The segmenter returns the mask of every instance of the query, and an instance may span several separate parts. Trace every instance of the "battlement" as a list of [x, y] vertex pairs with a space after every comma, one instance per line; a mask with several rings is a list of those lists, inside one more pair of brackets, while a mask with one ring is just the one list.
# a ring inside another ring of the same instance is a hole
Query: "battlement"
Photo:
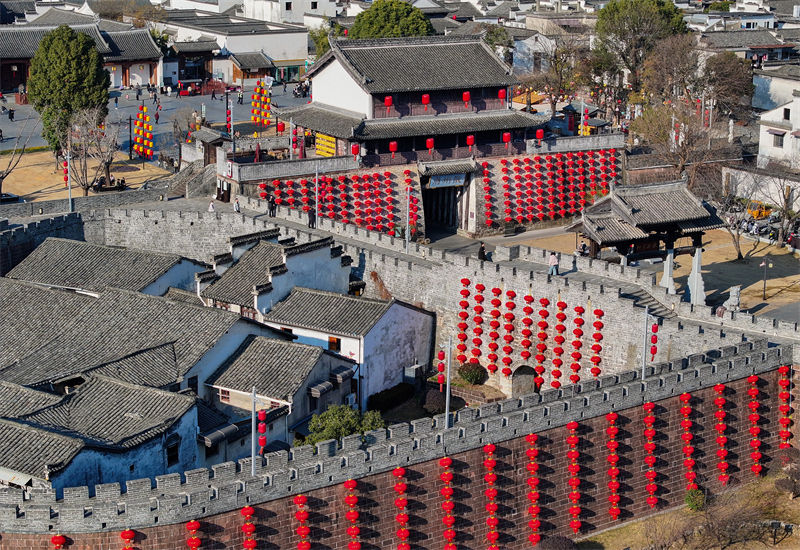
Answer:
[[450, 428], [446, 428], [445, 415], [421, 419], [342, 439], [270, 454], [257, 465], [257, 476], [251, 477], [250, 459], [214, 465], [211, 469], [200, 469], [157, 477], [154, 485], [148, 478], [126, 482], [124, 493], [119, 484], [66, 488], [59, 500], [53, 490], [33, 490], [26, 498], [21, 490], [0, 489], [0, 533], [88, 532], [142, 527], [183, 522], [229, 511], [245, 505], [262, 503], [390, 470], [398, 466], [410, 466], [450, 454], [475, 449], [487, 443], [501, 443], [529, 433], [540, 432], [574, 421], [584, 422], [611, 412], [638, 407], [647, 401], [656, 401], [742, 379], [752, 374], [763, 375], [793, 361], [791, 346], [769, 345], [766, 340], [753, 340], [724, 347], [705, 354], [695, 354], [677, 361], [647, 367], [644, 380], [639, 371], [627, 371], [561, 388], [458, 411]]

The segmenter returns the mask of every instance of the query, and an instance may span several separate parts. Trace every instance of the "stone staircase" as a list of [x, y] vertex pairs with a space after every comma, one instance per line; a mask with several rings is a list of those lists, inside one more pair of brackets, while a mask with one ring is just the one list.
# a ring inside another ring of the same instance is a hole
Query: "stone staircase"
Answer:
[[677, 316], [672, 310], [666, 307], [654, 298], [642, 288], [632, 289], [634, 288], [624, 288], [620, 295], [622, 298], [632, 300], [635, 306], [643, 309], [648, 306], [650, 314], [654, 315], [661, 318], [673, 318]]

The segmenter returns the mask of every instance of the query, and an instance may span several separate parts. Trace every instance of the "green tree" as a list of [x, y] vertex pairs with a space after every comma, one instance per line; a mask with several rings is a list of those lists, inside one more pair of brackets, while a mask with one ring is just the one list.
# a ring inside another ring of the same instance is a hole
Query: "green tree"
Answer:
[[505, 27], [498, 25], [490, 25], [483, 38], [486, 43], [498, 53], [506, 63], [510, 65], [513, 61], [513, 57], [512, 50], [514, 46], [513, 39]]
[[369, 9], [357, 15], [354, 24], [349, 33], [350, 37], [354, 39], [362, 39], [392, 37], [408, 37], [429, 35], [434, 34], [434, 30], [429, 20], [420, 9], [414, 7], [409, 3], [398, 0], [376, 0]]
[[601, 46], [614, 55], [620, 67], [629, 70], [628, 79], [634, 92], [640, 90], [640, 73], [646, 56], [659, 40], [670, 35], [686, 32], [686, 25], [681, 11], [671, 2], [663, 0], [611, 0], [604, 8], [599, 11], [596, 32]]
[[708, 13], [712, 11], [719, 11], [728, 12], [730, 11], [730, 7], [733, 2], [727, 1], [715, 1], [710, 4], [704, 11]]
[[315, 51], [316, 59], [318, 59], [330, 49], [329, 38], [329, 34], [332, 33], [336, 37], [340, 37], [344, 35], [345, 29], [337, 23], [333, 22], [326, 18], [325, 23], [316, 29], [309, 30], [309, 36], [315, 44]]
[[370, 411], [362, 414], [346, 405], [334, 405], [320, 415], [314, 414], [309, 424], [310, 433], [303, 441], [295, 440], [295, 445], [314, 445], [319, 442], [332, 439], [337, 440], [343, 437], [376, 429], [384, 428], [385, 424], [378, 411]]
[[44, 36], [31, 62], [30, 77], [28, 81], [28, 97], [35, 110], [41, 115], [43, 123], [42, 135], [54, 152], [58, 150], [68, 129], [73, 113], [83, 109], [97, 108], [99, 125], [108, 113], [110, 77], [102, 65], [102, 58], [90, 36], [77, 32], [66, 25], [62, 25]]
[[164, 56], [167, 56], [169, 49], [168, 43], [169, 39], [168, 35], [162, 31], [161, 31], [154, 28], [149, 31], [154, 41], [161, 51]]

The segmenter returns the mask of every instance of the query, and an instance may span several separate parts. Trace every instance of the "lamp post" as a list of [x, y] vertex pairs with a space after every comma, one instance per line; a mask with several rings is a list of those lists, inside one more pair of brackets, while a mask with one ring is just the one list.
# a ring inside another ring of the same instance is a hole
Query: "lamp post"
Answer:
[[760, 266], [764, 268], [763, 281], [762, 299], [766, 301], [766, 293], [767, 273], [767, 269], [773, 267], [772, 259], [768, 256], [765, 256]]
[[448, 338], [447, 344], [438, 344], [442, 349], [446, 348], [446, 358], [445, 362], [446, 366], [446, 391], [445, 395], [446, 403], [445, 401], [446, 427], [450, 428], [450, 400], [451, 364], [452, 342], [452, 336]]

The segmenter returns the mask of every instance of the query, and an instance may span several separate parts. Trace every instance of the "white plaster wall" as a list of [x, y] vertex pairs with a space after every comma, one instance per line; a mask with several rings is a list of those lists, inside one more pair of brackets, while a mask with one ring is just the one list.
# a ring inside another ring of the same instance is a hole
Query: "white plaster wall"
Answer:
[[[149, 478], [170, 473], [180, 473], [198, 467], [196, 438], [197, 420], [197, 409], [194, 405], [183, 417], [164, 434], [123, 453], [112, 453], [90, 448], [83, 448], [66, 468], [51, 478], [53, 487], [59, 492], [65, 487], [86, 485], [92, 487], [99, 484], [119, 482], [123, 487], [125, 480]], [[167, 468], [165, 440], [176, 432], [181, 438], [178, 463]], [[130, 465], [134, 465], [134, 472], [130, 471]]]
[[222, 81], [228, 83], [233, 83], [233, 62], [229, 59], [212, 59], [212, 71], [214, 78], [218, 78], [218, 74], [222, 73]]
[[171, 78], [173, 83], [177, 83], [178, 77], [178, 61], [172, 62], [163, 62], [163, 75], [162, 80], [166, 79], [168, 82]]
[[303, 29], [304, 32], [290, 32], [256, 35], [239, 35], [224, 37], [220, 43], [231, 52], [245, 52], [262, 51], [271, 59], [276, 61], [291, 60], [305, 60], [308, 55], [308, 34], [307, 29]]
[[191, 0], [170, 0], [170, 9], [176, 9], [197, 10], [215, 13], [221, 13], [229, 9], [239, 2], [232, 0], [218, 0], [216, 4], [205, 2], [199, 2]]
[[332, 336], [341, 339], [341, 350], [339, 354], [360, 364], [364, 360], [363, 349], [359, 346], [360, 342], [360, 338], [354, 337], [347, 337], [284, 324], [280, 324], [266, 321], [265, 325], [280, 329], [284, 327], [292, 329], [292, 333], [297, 337], [296, 342], [322, 347], [327, 350], [329, 342], [328, 338]]
[[114, 65], [112, 71], [112, 67], [106, 67], [107, 72], [109, 73], [111, 84], [111, 88], [119, 88], [122, 84], [122, 65]]
[[138, 85], [145, 86], [150, 82], [150, 65], [146, 63], [141, 64], [135, 64], [131, 66], [129, 71], [130, 75], [130, 85], [134, 86]]
[[373, 118], [371, 95], [362, 89], [338, 61], [334, 59], [330, 64], [316, 74], [313, 79], [314, 87], [314, 102], [361, 113], [368, 118]]
[[[790, 136], [791, 132], [800, 128], [800, 98], [793, 97], [792, 102], [778, 107], [761, 115], [760, 120], [764, 124], [760, 124], [758, 166], [765, 167], [770, 161], [783, 163], [794, 168], [800, 163], [800, 139]], [[775, 147], [773, 136], [767, 132], [771, 128], [785, 130], [783, 147]], [[790, 108], [790, 116], [788, 121], [783, 118], [783, 108]], [[773, 121], [777, 125], [770, 125]], [[792, 128], [786, 128], [787, 124]]]
[[281, 22], [281, 7], [279, 2], [268, 0], [244, 0], [243, 7], [244, 17], [264, 21]]
[[794, 89], [800, 88], [800, 81], [761, 74], [753, 74], [753, 82], [755, 89], [752, 99], [752, 107], [759, 109], [773, 109], [792, 101], [792, 93]]
[[194, 274], [205, 270], [205, 268], [190, 260], [181, 260], [158, 279], [140, 291], [143, 293], [155, 296], [161, 296], [166, 293], [169, 287], [179, 288], [184, 290], [193, 291], [195, 286]]
[[429, 364], [431, 347], [434, 336], [434, 315], [423, 313], [395, 302], [364, 338], [365, 356], [363, 374], [365, 391], [361, 392], [362, 406], [366, 406], [366, 398], [370, 395], [399, 384], [402, 380], [405, 368], [416, 364]]

